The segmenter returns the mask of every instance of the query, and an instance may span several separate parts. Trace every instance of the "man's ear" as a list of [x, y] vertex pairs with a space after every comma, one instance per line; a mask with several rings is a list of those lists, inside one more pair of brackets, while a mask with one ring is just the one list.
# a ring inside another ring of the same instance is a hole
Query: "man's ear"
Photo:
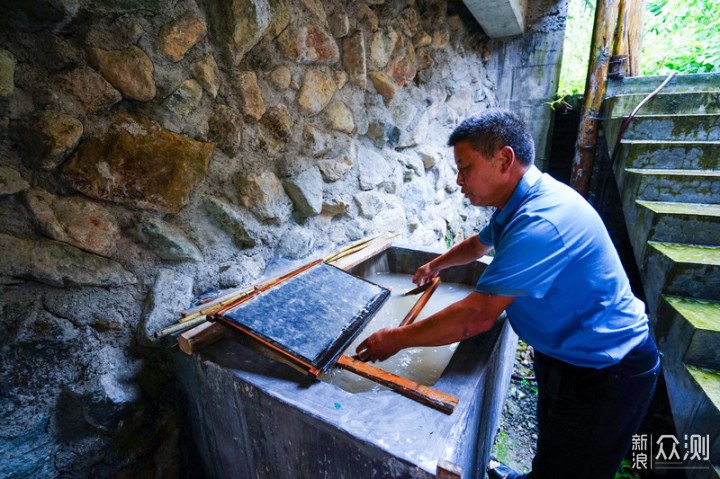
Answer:
[[506, 145], [496, 152], [496, 158], [500, 161], [501, 169], [501, 173], [506, 173], [510, 170], [516, 160], [514, 151], [511, 146]]

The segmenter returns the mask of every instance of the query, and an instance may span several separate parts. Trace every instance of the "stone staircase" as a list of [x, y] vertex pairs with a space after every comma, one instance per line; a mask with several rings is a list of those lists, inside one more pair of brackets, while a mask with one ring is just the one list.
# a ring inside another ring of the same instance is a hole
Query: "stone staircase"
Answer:
[[[654, 334], [663, 355], [664, 371], [678, 439], [681, 445], [693, 435], [709, 436], [709, 461], [685, 460], [688, 479], [720, 477], [720, 325], [720, 74], [678, 75], [652, 100], [642, 108], [625, 133], [614, 168], [634, 255], [641, 273]], [[622, 122], [639, 103], [663, 81], [665, 77], [638, 77], [610, 82], [605, 103], [604, 124], [609, 151], [613, 150]]]

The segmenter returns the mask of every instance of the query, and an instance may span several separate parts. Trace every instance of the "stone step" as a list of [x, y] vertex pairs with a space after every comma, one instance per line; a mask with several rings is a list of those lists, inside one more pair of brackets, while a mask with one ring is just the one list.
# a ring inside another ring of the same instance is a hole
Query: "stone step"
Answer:
[[692, 297], [711, 301], [720, 299], [720, 247], [697, 246], [671, 243], [664, 243], [649, 241], [646, 250], [646, 255], [641, 267], [644, 278], [644, 284], [647, 302], [650, 313], [654, 316], [661, 294]]
[[650, 169], [625, 168], [627, 169], [616, 169], [616, 177], [624, 202], [628, 198], [652, 201], [715, 204], [720, 204], [720, 171], [716, 170]]
[[[623, 140], [686, 141], [720, 141], [720, 114], [676, 114], [674, 115], [648, 115], [636, 116], [630, 123], [623, 136]], [[621, 127], [625, 120], [625, 117], [607, 119], [603, 123], [607, 143], [611, 152], [614, 147]]]
[[700, 170], [720, 170], [720, 141], [676, 141], [632, 140], [626, 139], [621, 142], [621, 150], [617, 162], [627, 168], [681, 169]]
[[630, 214], [630, 237], [633, 248], [636, 253], [636, 261], [640, 264], [648, 241], [690, 244], [710, 246], [720, 246], [720, 205], [668, 202], [663, 202], [636, 200], [634, 210]]
[[694, 391], [697, 402], [697, 406], [684, 435], [698, 435], [702, 437], [709, 436], [709, 454], [710, 464], [716, 464], [720, 462], [720, 371], [687, 365], [686, 369], [693, 381]]
[[[677, 75], [663, 88], [662, 92], [681, 92], [704, 91], [720, 90], [720, 73], [700, 73], [698, 74], [687, 74]], [[641, 93], [648, 94], [654, 91], [667, 78], [667, 74], [660, 76], [649, 76], [629, 77], [618, 80], [609, 80], [607, 88], [607, 97], [630, 93]]]
[[[663, 91], [647, 102], [638, 113], [645, 115], [670, 114], [705, 114], [720, 113], [720, 91], [704, 91], [669, 93]], [[627, 117], [648, 95], [644, 93], [633, 93], [609, 97], [605, 100], [603, 114], [603, 118]]]
[[664, 303], [658, 307], [658, 319], [654, 331], [659, 345], [661, 344], [665, 354], [674, 356], [686, 364], [694, 366], [720, 370], [720, 302], [700, 300], [692, 298], [669, 296], [663, 296]]

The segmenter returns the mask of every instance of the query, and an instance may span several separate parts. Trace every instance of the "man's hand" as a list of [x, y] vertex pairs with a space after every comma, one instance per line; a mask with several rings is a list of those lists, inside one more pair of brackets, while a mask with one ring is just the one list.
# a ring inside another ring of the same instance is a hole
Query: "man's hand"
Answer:
[[433, 280], [438, 273], [432, 266], [430, 261], [419, 268], [418, 268], [414, 275], [412, 280], [416, 285], [420, 286]]
[[356, 349], [356, 358], [365, 362], [369, 361], [373, 362], [377, 360], [382, 361], [394, 355], [401, 349], [396, 343], [393, 332], [398, 328], [383, 328], [365, 339]]

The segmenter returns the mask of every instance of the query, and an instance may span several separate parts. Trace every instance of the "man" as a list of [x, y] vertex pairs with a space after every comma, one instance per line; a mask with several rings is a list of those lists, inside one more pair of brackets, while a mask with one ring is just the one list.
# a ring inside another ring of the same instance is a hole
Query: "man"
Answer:
[[658, 351], [650, 335], [643, 303], [632, 295], [629, 282], [601, 219], [592, 207], [572, 189], [545, 175], [534, 166], [534, 143], [525, 125], [513, 112], [495, 109], [464, 121], [450, 136], [458, 169], [457, 183], [472, 205], [497, 207], [490, 221], [477, 235], [469, 238], [418, 269], [412, 280], [420, 286], [448, 267], [468, 263], [495, 249], [495, 257], [469, 296], [424, 320], [405, 327], [380, 329], [357, 347], [362, 360], [383, 360], [405, 347], [445, 345], [487, 331], [504, 309], [514, 330], [535, 349], [535, 372], [539, 387], [537, 412], [539, 435], [531, 472], [524, 476], [493, 460], [487, 465], [490, 478], [556, 479], [560, 478], [605, 479], [613, 478], [650, 403], [659, 369]]

